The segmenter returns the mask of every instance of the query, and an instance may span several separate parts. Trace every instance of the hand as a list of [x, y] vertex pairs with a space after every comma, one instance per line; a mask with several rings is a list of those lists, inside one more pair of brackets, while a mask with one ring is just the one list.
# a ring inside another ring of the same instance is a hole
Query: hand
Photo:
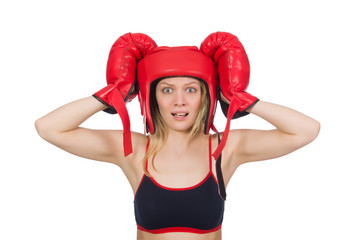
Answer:
[[138, 93], [137, 83], [135, 82], [136, 78], [136, 73], [137, 63], [150, 51], [158, 45], [147, 35], [139, 33], [134, 34], [130, 33], [127, 33], [117, 39], [113, 45], [109, 54], [107, 65], [107, 86], [94, 94], [94, 97], [108, 107], [108, 108], [103, 111], [110, 113], [114, 113], [118, 112], [123, 124], [124, 146], [124, 151], [125, 157], [132, 152], [132, 147], [130, 127], [130, 121], [127, 109], [125, 104], [133, 99]]
[[246, 110], [253, 106], [259, 100], [245, 91], [249, 83], [250, 69], [249, 61], [247, 55], [243, 46], [236, 36], [226, 32], [217, 32], [209, 35], [202, 43], [200, 47], [201, 51], [206, 55], [212, 58], [218, 64], [219, 83], [220, 87], [219, 96], [219, 100], [223, 113], [227, 118], [227, 122], [223, 137], [218, 147], [213, 155], [215, 159], [219, 156], [226, 142], [229, 131], [231, 118], [232, 119], [238, 118], [249, 114]]

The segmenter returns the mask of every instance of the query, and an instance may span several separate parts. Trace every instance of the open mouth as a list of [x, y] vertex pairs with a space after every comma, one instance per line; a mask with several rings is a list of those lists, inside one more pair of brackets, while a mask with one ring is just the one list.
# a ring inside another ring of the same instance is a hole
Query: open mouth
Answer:
[[184, 117], [188, 115], [188, 113], [171, 113], [173, 116], [178, 117]]

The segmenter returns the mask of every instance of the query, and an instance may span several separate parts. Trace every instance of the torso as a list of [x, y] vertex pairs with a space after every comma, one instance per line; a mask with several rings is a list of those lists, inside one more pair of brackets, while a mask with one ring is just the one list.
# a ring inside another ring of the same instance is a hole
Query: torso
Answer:
[[[157, 171], [152, 167], [151, 161], [149, 161], [148, 168], [153, 180], [162, 187], [171, 188], [186, 188], [196, 185], [203, 181], [210, 171], [208, 161], [209, 150], [208, 147], [208, 136], [205, 136], [205, 140], [200, 142], [199, 146], [195, 146], [181, 156], [177, 158], [173, 158], [167, 157], [167, 152], [163, 152], [161, 151], [155, 159], [155, 167]], [[203, 234], [184, 232], [173, 232], [158, 234], [154, 234], [139, 230], [138, 231], [138, 240], [145, 240], [182, 239], [200, 240], [207, 239], [213, 239], [217, 240], [221, 239], [221, 229], [215, 231]], [[144, 155], [147, 143], [147, 139], [146, 136], [139, 149], [142, 149], [144, 144], [143, 155], [141, 153], [137, 158], [132, 160], [131, 167], [123, 169], [131, 184], [134, 194], [136, 194], [144, 175], [142, 164], [142, 159]], [[222, 163], [222, 168], [224, 176], [225, 186], [228, 183], [234, 170], [230, 168], [226, 157], [223, 156]], [[212, 157], [212, 169], [211, 173], [216, 182], [217, 180], [215, 161]], [[212, 136], [212, 152], [217, 148], [217, 136]], [[188, 177], [186, 179], [185, 177], [186, 172]], [[178, 162], [172, 162], [176, 160]]]

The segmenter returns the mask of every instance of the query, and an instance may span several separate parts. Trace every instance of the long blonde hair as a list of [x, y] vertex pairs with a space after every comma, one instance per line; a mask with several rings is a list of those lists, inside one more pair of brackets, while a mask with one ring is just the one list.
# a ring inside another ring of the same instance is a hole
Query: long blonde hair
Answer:
[[[155, 131], [153, 135], [149, 135], [149, 145], [144, 158], [142, 162], [143, 168], [144, 173], [149, 176], [149, 174], [146, 170], [147, 159], [149, 159], [152, 155], [152, 167], [157, 171], [154, 165], [154, 161], [155, 157], [162, 147], [166, 142], [167, 138], [167, 130], [165, 127], [166, 125], [159, 111], [155, 94], [155, 89], [157, 84], [155, 84], [153, 88], [150, 88], [150, 109], [152, 114], [152, 118]], [[207, 117], [208, 113], [208, 109], [210, 105], [210, 101], [207, 95], [208, 91], [205, 83], [198, 79], [200, 84], [201, 94], [201, 104], [199, 112], [194, 124], [187, 130], [188, 136], [188, 141], [190, 141], [196, 136], [204, 130]]]

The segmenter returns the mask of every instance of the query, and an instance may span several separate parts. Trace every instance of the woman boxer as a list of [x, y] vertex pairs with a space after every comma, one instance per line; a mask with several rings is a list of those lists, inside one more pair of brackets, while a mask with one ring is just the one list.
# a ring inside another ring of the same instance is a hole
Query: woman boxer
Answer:
[[[73, 154], [86, 158], [113, 163], [121, 167], [133, 189], [135, 197], [134, 203], [139, 240], [188, 239], [202, 240], [221, 239], [221, 228], [226, 195], [225, 188], [238, 166], [244, 163], [275, 158], [282, 156], [298, 149], [314, 140], [318, 134], [320, 126], [317, 121], [292, 109], [278, 105], [261, 101], [245, 92], [249, 79], [249, 64], [245, 51], [236, 37], [228, 33], [217, 32], [210, 35], [201, 45], [200, 50], [195, 47], [158, 47], [152, 39], [143, 34], [125, 34], [116, 41], [111, 50], [107, 66], [107, 86], [90, 97], [78, 100], [63, 106], [37, 120], [36, 127], [41, 137], [53, 144]], [[78, 127], [87, 119], [100, 110], [120, 114], [124, 127], [123, 131], [117, 130], [95, 130]], [[250, 113], [257, 115], [275, 126], [274, 130], [249, 130], [245, 129], [229, 130], [230, 120]], [[138, 93], [147, 135], [130, 131], [130, 125], [125, 104], [133, 99]], [[227, 118], [227, 125], [224, 133], [208, 134], [211, 127], [214, 131], [213, 122], [217, 100], [216, 95]]]

